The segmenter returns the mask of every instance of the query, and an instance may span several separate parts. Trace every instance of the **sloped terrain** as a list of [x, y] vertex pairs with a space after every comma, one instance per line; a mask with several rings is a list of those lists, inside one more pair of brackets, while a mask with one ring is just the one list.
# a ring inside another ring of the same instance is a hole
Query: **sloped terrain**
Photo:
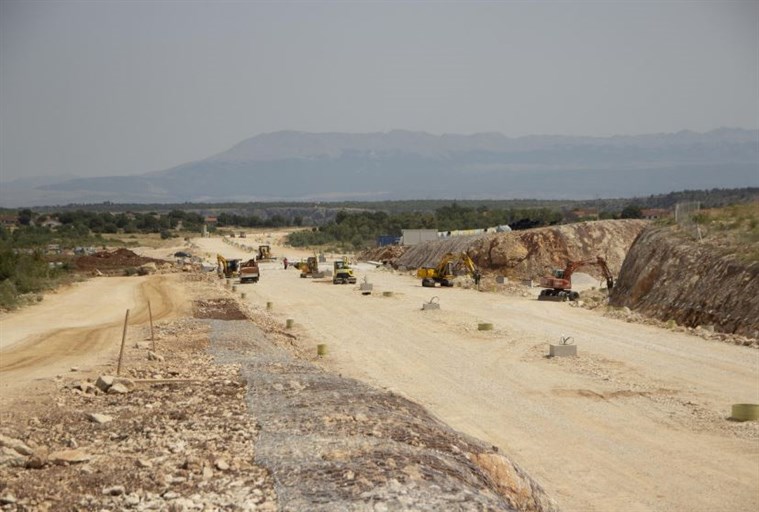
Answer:
[[[396, 268], [415, 269], [424, 266], [435, 266], [445, 253], [466, 251], [483, 271], [513, 278], [537, 278], [554, 268], [563, 268], [568, 261], [589, 259], [601, 255], [606, 259], [612, 273], [618, 272], [629, 248], [633, 241], [647, 224], [645, 220], [607, 220], [587, 222], [527, 230], [478, 236], [458, 237], [435, 241], [407, 248], [401, 255], [395, 258], [387, 258], [387, 248], [381, 248], [362, 255], [363, 259], [381, 261], [389, 260]], [[597, 275], [597, 269], [591, 266], [584, 268], [583, 272]]]
[[630, 249], [609, 302], [615, 306], [624, 306], [664, 321], [673, 320], [688, 327], [711, 326], [717, 331], [748, 336], [755, 338], [759, 337], [759, 262], [742, 260], [730, 249], [696, 241], [677, 232], [676, 228], [652, 226], [642, 232]]

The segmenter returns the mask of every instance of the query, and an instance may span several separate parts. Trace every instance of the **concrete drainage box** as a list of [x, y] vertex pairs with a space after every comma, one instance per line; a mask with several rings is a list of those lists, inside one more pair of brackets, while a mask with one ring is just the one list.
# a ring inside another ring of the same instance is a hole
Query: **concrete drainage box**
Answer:
[[577, 356], [577, 346], [572, 344], [562, 344], [558, 345], [550, 344], [549, 347], [549, 357], [556, 357]]

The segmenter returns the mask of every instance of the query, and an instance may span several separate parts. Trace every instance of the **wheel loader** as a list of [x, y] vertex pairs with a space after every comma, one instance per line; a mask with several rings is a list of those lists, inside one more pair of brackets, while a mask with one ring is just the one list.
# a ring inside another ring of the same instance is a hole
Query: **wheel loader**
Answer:
[[239, 269], [240, 259], [227, 259], [221, 255], [217, 253], [217, 260], [218, 264], [217, 271], [220, 277], [227, 278], [233, 278], [239, 276]]

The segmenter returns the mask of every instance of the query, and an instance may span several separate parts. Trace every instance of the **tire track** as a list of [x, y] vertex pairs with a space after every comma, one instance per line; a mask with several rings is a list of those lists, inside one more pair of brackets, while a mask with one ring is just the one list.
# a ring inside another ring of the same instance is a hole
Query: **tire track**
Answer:
[[[77, 363], [82, 360], [89, 361], [100, 358], [118, 350], [123, 321], [112, 321], [85, 327], [54, 329], [12, 346], [0, 352], [0, 376], [5, 384], [19, 384], [32, 378], [43, 376], [63, 364]], [[135, 301], [139, 305], [130, 309], [129, 327], [133, 327], [147, 323], [149, 319], [147, 301], [150, 300], [154, 321], [164, 319], [180, 312], [186, 308], [182, 303], [181, 295], [177, 294], [175, 280], [169, 276], [162, 275], [149, 277], [137, 287]], [[56, 312], [50, 311], [51, 324], [54, 324]]]

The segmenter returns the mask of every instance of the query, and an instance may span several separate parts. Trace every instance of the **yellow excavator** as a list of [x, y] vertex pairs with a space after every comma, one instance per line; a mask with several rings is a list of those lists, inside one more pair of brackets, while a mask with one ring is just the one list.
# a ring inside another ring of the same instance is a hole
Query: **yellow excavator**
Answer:
[[238, 276], [239, 274], [240, 259], [232, 259], [228, 260], [221, 255], [217, 253], [217, 259], [218, 265], [217, 270], [219, 277], [228, 278], [232, 278]]
[[300, 277], [303, 278], [309, 277], [318, 278], [324, 277], [324, 273], [319, 271], [318, 260], [317, 256], [310, 256], [305, 261], [301, 261], [297, 266], [300, 271]]
[[465, 274], [470, 276], [474, 279], [475, 284], [479, 284], [481, 273], [472, 260], [465, 251], [458, 254], [452, 253], [448, 253], [444, 255], [439, 263], [436, 267], [424, 267], [417, 270], [417, 277], [422, 279], [422, 286], [427, 287], [435, 287], [438, 283], [444, 287], [451, 287], [454, 285], [453, 280], [457, 275]]

